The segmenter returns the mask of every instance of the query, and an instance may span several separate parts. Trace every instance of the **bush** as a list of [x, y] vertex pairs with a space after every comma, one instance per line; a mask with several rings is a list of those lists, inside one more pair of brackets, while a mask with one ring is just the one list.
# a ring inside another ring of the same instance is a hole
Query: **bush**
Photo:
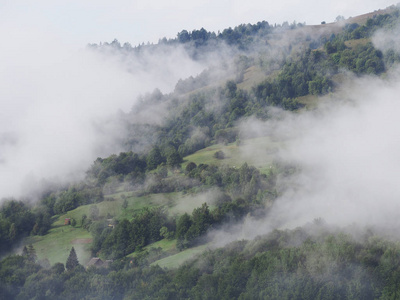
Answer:
[[215, 152], [213, 156], [214, 156], [214, 158], [220, 159], [224, 159], [225, 157], [225, 155], [223, 151], [222, 150], [218, 150], [220, 151]]

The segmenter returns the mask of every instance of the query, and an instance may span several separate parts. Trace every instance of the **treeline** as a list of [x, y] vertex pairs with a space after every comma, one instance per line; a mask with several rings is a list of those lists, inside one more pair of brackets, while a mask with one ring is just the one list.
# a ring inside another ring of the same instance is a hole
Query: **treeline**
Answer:
[[204, 29], [189, 31], [183, 30], [177, 34], [177, 38], [169, 40], [163, 39], [159, 42], [166, 43], [172, 43], [177, 42], [181, 44], [188, 44], [188, 43], [196, 48], [202, 46], [207, 45], [211, 42], [213, 44], [220, 41], [226, 42], [229, 45], [236, 45], [239, 49], [244, 50], [253, 43], [255, 36], [264, 37], [270, 33], [274, 28], [274, 26], [270, 26], [268, 22], [263, 21], [255, 24], [242, 24], [233, 28], [230, 27], [217, 34], [213, 32], [209, 32]]
[[78, 207], [83, 205], [96, 203], [101, 202], [104, 200], [103, 192], [101, 187], [92, 186], [83, 182], [79, 184], [72, 184], [66, 189], [62, 189], [55, 192], [50, 193], [50, 195], [43, 197], [40, 201], [40, 205], [44, 206], [47, 210], [50, 215], [57, 215], [65, 213]]
[[79, 263], [66, 270], [63, 264], [59, 263], [51, 267], [45, 268], [39, 265], [32, 256], [24, 255], [9, 256], [0, 262], [0, 298], [5, 299], [188, 299], [380, 299], [396, 299], [400, 293], [398, 282], [400, 275], [400, 249], [398, 244], [373, 235], [371, 231], [364, 231], [354, 237], [346, 233], [332, 231], [319, 222], [301, 228], [283, 231], [276, 230], [267, 235], [258, 237], [253, 241], [237, 241], [217, 250], [208, 250], [200, 256], [180, 267], [171, 270], [163, 269], [158, 266], [149, 266], [151, 250], [134, 259], [116, 260], [107, 268], [91, 267], [85, 270]]
[[271, 25], [266, 21], [262, 21], [255, 24], [242, 24], [233, 28], [229, 27], [217, 33], [209, 31], [203, 28], [190, 31], [185, 29], [178, 33], [176, 37], [171, 39], [161, 38], [156, 45], [148, 43], [146, 44], [143, 43], [134, 47], [129, 43], [124, 43], [122, 46], [116, 38], [111, 43], [106, 42], [98, 44], [89, 44], [88, 46], [95, 49], [107, 49], [123, 50], [129, 52], [140, 52], [144, 48], [150, 48], [162, 45], [173, 45], [180, 44], [184, 45], [187, 49], [194, 48], [216, 47], [219, 43], [225, 43], [229, 45], [234, 46], [241, 50], [247, 50], [254, 42], [258, 42], [260, 38], [264, 38], [270, 34], [275, 29], [293, 29], [304, 26], [304, 24], [295, 22], [291, 24], [287, 22], [280, 24]]

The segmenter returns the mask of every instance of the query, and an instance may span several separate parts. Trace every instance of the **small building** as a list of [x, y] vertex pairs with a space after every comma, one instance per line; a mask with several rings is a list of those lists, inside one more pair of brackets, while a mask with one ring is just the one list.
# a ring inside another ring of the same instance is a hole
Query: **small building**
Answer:
[[108, 228], [109, 227], [113, 229], [115, 228], [115, 223], [113, 219], [107, 219], [108, 224]]
[[64, 225], [70, 225], [71, 223], [71, 219], [69, 218], [65, 218], [64, 223]]
[[104, 263], [100, 258], [94, 257], [88, 262], [87, 267], [87, 268], [91, 266], [100, 267], [101, 267], [105, 264]]
[[98, 268], [103, 267], [107, 268], [112, 261], [113, 260], [106, 260], [104, 261], [97, 257], [93, 257], [88, 263], [86, 267], [87, 268], [93, 266]]

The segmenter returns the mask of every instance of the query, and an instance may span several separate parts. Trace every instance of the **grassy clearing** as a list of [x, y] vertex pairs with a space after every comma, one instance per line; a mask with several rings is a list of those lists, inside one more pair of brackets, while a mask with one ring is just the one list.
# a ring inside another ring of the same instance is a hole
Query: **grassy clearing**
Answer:
[[[182, 197], [182, 193], [158, 194], [153, 194], [139, 197], [135, 196], [133, 192], [120, 192], [106, 197], [104, 202], [81, 206], [62, 215], [56, 217], [51, 229], [45, 236], [38, 236], [30, 237], [26, 240], [26, 244], [32, 244], [36, 250], [39, 259], [48, 259], [51, 265], [58, 262], [65, 263], [71, 248], [73, 245], [77, 253], [80, 263], [84, 265], [90, 260], [91, 254], [90, 249], [92, 241], [92, 235], [85, 229], [81, 228], [81, 222], [83, 214], [90, 218], [90, 211], [92, 206], [96, 206], [99, 210], [99, 218], [103, 219], [111, 217], [117, 219], [131, 219], [137, 211], [147, 207], [157, 207], [161, 206], [172, 209], [181, 202]], [[170, 241], [165, 240], [149, 245], [149, 247], [161, 248], [165, 251], [169, 251], [175, 247], [176, 241]], [[77, 223], [75, 228], [69, 225], [64, 225], [65, 218], [75, 219]], [[125, 210], [122, 206], [125, 198], [129, 204]], [[172, 213], [177, 213], [174, 209]]]
[[[283, 146], [282, 142], [274, 140], [272, 137], [259, 137], [257, 138], [248, 139], [240, 141], [242, 142], [238, 146], [236, 142], [226, 145], [219, 144], [211, 146], [196, 152], [195, 153], [184, 158], [185, 162], [181, 165], [184, 169], [189, 162], [192, 162], [198, 164], [202, 163], [206, 164], [221, 165], [228, 165], [232, 167], [239, 167], [246, 162], [250, 165], [254, 166], [262, 172], [266, 172], [270, 167], [279, 150]], [[213, 156], [218, 151], [223, 151], [225, 155], [225, 159], [218, 159]]]
[[[173, 207], [176, 200], [182, 197], [181, 193], [157, 194], [144, 195], [139, 197], [135, 196], [133, 192], [121, 192], [111, 195], [105, 196], [105, 201], [99, 203], [81, 206], [59, 217], [54, 224], [55, 226], [64, 224], [64, 218], [72, 218], [76, 220], [78, 228], [81, 224], [82, 217], [85, 213], [90, 218], [90, 208], [95, 205], [99, 210], [99, 217], [102, 218], [128, 219], [132, 219], [135, 213], [146, 207], [157, 207], [162, 206], [169, 207]], [[127, 202], [127, 206], [124, 210], [123, 206], [124, 198]]]
[[[83, 214], [90, 217], [91, 207], [96, 205], [99, 210], [99, 218], [131, 219], [137, 211], [147, 207], [165, 207], [172, 215], [186, 212], [191, 213], [194, 208], [207, 201], [207, 194], [185, 195], [181, 193], [155, 194], [139, 196], [133, 192], [120, 192], [105, 196], [104, 202], [79, 207], [63, 215], [57, 216], [48, 235], [31, 237], [26, 242], [27, 244], [32, 243], [36, 250], [39, 259], [47, 258], [51, 264], [59, 262], [65, 263], [72, 246], [76, 249], [80, 263], [85, 264], [90, 260], [91, 234], [80, 226]], [[282, 142], [276, 141], [271, 137], [260, 137], [241, 141], [240, 145], [234, 143], [223, 145], [214, 145], [186, 157], [183, 167], [191, 160], [197, 164], [202, 163], [220, 165], [224, 164], [231, 166], [239, 167], [245, 162], [256, 167], [263, 173], [267, 173], [276, 154], [282, 146]], [[172, 267], [176, 266], [204, 250], [205, 246], [195, 248], [177, 253], [158, 261], [161, 266]], [[172, 254], [176, 252], [176, 241], [163, 240], [150, 245], [145, 249], [161, 248], [164, 253]], [[64, 224], [65, 218], [71, 218], [76, 220], [76, 228]], [[220, 150], [225, 153], [225, 159], [218, 159], [214, 157], [214, 153]], [[123, 209], [123, 204], [126, 199], [128, 208]]]
[[345, 41], [346, 48], [347, 47], [353, 49], [360, 45], [365, 45], [369, 42], [372, 41], [368, 38], [361, 38], [363, 39], [351, 40]]
[[159, 241], [147, 246], [146, 249], [155, 248], [160, 248], [164, 251], [168, 252], [172, 252], [177, 250], [176, 245], [177, 240], [175, 239], [171, 240], [165, 239]]
[[51, 265], [52, 265], [58, 262], [65, 263], [72, 247], [74, 247], [77, 253], [79, 262], [84, 266], [90, 259], [90, 249], [92, 238], [91, 234], [87, 230], [80, 228], [75, 228], [69, 225], [54, 226], [53, 227], [46, 236], [39, 236], [29, 237], [26, 241], [27, 244], [33, 244], [39, 259], [48, 259]]
[[[176, 239], [171, 240], [165, 239], [161, 240], [146, 246], [142, 249], [148, 251], [152, 249], [156, 249], [161, 248], [161, 251], [167, 254], [167, 255], [174, 254], [178, 251], [176, 247]], [[133, 258], [137, 256], [140, 252], [134, 252], [132, 253], [127, 255], [127, 257], [131, 257]]]
[[151, 264], [152, 265], [158, 265], [163, 268], [167, 268], [171, 269], [173, 268], [177, 268], [189, 260], [202, 253], [207, 249], [208, 245], [203, 245], [196, 247], [185, 250], [174, 255], [172, 255], [156, 261]]
[[252, 66], [246, 70], [245, 71], [243, 77], [243, 81], [237, 84], [237, 87], [240, 89], [247, 90], [251, 90], [252, 87], [260, 83], [268, 78], [268, 77], [265, 73], [260, 67], [256, 66]]
[[360, 25], [364, 25], [367, 21], [369, 18], [373, 18], [374, 16], [379, 15], [390, 13], [394, 11], [394, 8], [392, 7], [388, 7], [384, 9], [382, 9], [376, 10], [376, 11], [364, 14], [359, 16], [347, 18], [346, 23], [357, 23]]

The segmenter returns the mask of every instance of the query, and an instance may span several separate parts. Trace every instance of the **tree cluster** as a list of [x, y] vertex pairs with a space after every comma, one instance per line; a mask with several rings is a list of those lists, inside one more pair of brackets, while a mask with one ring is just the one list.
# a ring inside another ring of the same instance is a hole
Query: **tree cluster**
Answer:
[[17, 255], [9, 256], [0, 262], [0, 298], [5, 299], [165, 299], [254, 299], [262, 298], [283, 299], [396, 299], [399, 293], [398, 280], [400, 276], [400, 249], [398, 244], [375, 236], [371, 231], [363, 231], [362, 238], [339, 232], [333, 231], [319, 222], [300, 228], [284, 231], [276, 230], [253, 241], [238, 241], [218, 249], [204, 252], [201, 256], [181, 266], [169, 270], [154, 266], [149, 266], [146, 258], [151, 252], [134, 260], [117, 260], [108, 268], [99, 268], [91, 267], [86, 270], [79, 265], [66, 271], [63, 264], [59, 263], [47, 269], [23, 256]]
[[96, 255], [100, 254], [104, 257], [113, 259], [120, 258], [135, 251], [139, 251], [148, 244], [155, 242], [163, 238], [160, 232], [161, 228], [165, 227], [170, 231], [174, 231], [174, 224], [172, 220], [169, 220], [165, 212], [158, 208], [148, 209], [150, 208], [146, 208], [136, 214], [131, 221], [124, 219], [117, 224], [114, 229], [109, 228], [108, 223], [103, 221], [95, 222], [91, 225], [90, 230], [94, 238], [92, 249], [93, 254]]
[[11, 249], [13, 245], [20, 241], [20, 239], [31, 234], [36, 235], [45, 235], [51, 226], [51, 216], [47, 210], [43, 207], [34, 208], [23, 202], [12, 199], [10, 200], [3, 200], [0, 209], [0, 253], [3, 253]]

